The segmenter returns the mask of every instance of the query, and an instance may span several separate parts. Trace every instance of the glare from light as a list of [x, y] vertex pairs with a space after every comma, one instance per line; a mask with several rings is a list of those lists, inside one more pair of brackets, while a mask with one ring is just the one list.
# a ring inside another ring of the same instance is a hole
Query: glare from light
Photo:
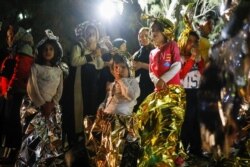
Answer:
[[112, 0], [106, 0], [100, 4], [99, 9], [99, 13], [102, 18], [108, 20], [110, 20], [115, 16], [116, 12], [116, 6]]
[[21, 13], [20, 12], [18, 16], [19, 20], [23, 20], [24, 19], [24, 15]]

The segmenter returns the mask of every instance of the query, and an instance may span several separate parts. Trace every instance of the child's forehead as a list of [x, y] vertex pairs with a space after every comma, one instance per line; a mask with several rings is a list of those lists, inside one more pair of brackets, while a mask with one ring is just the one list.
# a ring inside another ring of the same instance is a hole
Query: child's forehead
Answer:
[[116, 63], [118, 62], [114, 62], [115, 65], [120, 66], [126, 66], [126, 63], [122, 62]]

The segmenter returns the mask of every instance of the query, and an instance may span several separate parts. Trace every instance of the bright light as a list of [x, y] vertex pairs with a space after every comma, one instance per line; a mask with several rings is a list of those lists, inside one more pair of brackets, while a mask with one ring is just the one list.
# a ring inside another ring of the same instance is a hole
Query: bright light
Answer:
[[114, 17], [116, 13], [116, 6], [114, 2], [111, 1], [113, 0], [106, 0], [100, 4], [99, 9], [99, 13], [101, 17], [107, 20], [111, 20], [113, 16]]
[[23, 20], [24, 19], [24, 15], [21, 13], [19, 13], [18, 18], [19, 20]]

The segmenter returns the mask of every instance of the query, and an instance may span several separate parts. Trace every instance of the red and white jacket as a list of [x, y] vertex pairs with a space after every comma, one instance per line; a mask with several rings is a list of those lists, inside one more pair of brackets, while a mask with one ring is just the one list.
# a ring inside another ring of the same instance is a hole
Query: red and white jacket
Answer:
[[180, 78], [179, 74], [181, 67], [181, 61], [180, 52], [178, 47], [175, 41], [170, 41], [160, 48], [157, 48], [151, 51], [149, 59], [149, 68], [151, 80], [152, 80], [155, 85], [157, 83], [159, 79], [163, 79], [167, 85], [173, 84], [176, 85], [180, 85]]

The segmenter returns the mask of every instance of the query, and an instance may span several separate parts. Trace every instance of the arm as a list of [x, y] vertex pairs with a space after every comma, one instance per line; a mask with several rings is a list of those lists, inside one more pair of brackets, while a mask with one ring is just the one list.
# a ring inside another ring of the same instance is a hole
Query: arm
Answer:
[[154, 73], [150, 71], [150, 67], [149, 70], [149, 75], [151, 80], [154, 84], [155, 86], [159, 80], [159, 78], [158, 77], [154, 75]]
[[181, 67], [181, 62], [177, 61], [179, 62], [176, 62], [171, 65], [169, 70], [160, 77], [166, 84], [168, 81], [169, 81], [180, 71]]
[[63, 72], [61, 72], [60, 77], [60, 82], [57, 89], [56, 95], [54, 96], [52, 101], [56, 104], [58, 104], [60, 99], [62, 95], [63, 87]]
[[103, 60], [102, 57], [101, 49], [99, 48], [98, 47], [95, 51], [93, 56], [96, 58], [96, 62], [95, 66], [97, 70], [100, 69], [102, 69], [104, 66], [105, 65]]
[[17, 54], [15, 57], [16, 65], [15, 63], [14, 71], [9, 83], [8, 88], [8, 92], [10, 91], [11, 93], [12, 88], [15, 89], [17, 89], [17, 91], [21, 91], [26, 92], [26, 90], [28, 79], [30, 75], [31, 67], [33, 63], [33, 60], [34, 58], [30, 56], [22, 55]]
[[202, 57], [200, 62], [198, 62], [199, 73], [200, 72], [202, 74], [204, 70], [205, 66], [205, 63]]
[[117, 81], [120, 86], [121, 90], [121, 94], [125, 97], [130, 100], [134, 100], [138, 98], [140, 94], [140, 91], [139, 84], [136, 79], [124, 78], [122, 79], [121, 79]]
[[176, 43], [177, 42], [172, 41], [170, 46], [171, 48], [172, 59], [172, 63], [169, 70], [163, 74], [160, 78], [166, 83], [170, 81], [176, 74], [180, 72], [181, 68], [181, 61], [180, 52], [178, 47]]
[[43, 98], [40, 93], [40, 91], [38, 87], [37, 80], [37, 71], [35, 67], [36, 66], [32, 66], [31, 70], [31, 74], [28, 81], [27, 87], [27, 91], [28, 95], [35, 105], [35, 106], [39, 107], [43, 105], [46, 101]]
[[183, 79], [185, 78], [186, 74], [190, 71], [193, 66], [195, 62], [196, 61], [191, 58], [191, 57], [186, 61], [187, 62], [183, 64], [185, 65], [181, 68], [180, 74], [180, 78]]
[[84, 51], [84, 55], [82, 55], [83, 51], [82, 53], [82, 48], [80, 46], [76, 45], [75, 45], [72, 50], [71, 55], [70, 62], [72, 66], [80, 66], [86, 64], [88, 62], [92, 61], [91, 54], [90, 56], [91, 52], [87, 50]]
[[142, 69], [149, 70], [149, 64], [143, 62], [137, 61], [133, 61], [133, 68], [134, 66], [135, 70]]

